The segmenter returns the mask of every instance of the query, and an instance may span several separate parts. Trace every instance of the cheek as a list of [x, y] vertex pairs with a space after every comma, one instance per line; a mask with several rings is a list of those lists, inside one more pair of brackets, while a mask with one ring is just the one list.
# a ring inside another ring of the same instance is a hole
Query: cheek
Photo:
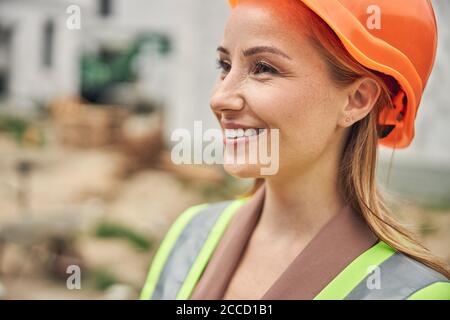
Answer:
[[310, 89], [298, 98], [296, 106], [293, 107], [290, 113], [292, 121], [288, 121], [294, 129], [292, 133], [297, 132], [297, 134], [290, 135], [297, 138], [297, 142], [304, 144], [320, 144], [325, 142], [329, 137], [331, 133], [335, 130], [337, 118], [337, 101], [329, 96], [326, 90], [317, 91], [317, 90]]
[[[281, 88], [268, 88], [265, 90], [259, 90], [259, 94], [256, 95], [254, 112], [271, 127], [278, 128], [283, 131], [286, 138], [294, 136], [304, 136], [305, 138], [310, 133], [312, 137], [320, 133], [323, 129], [331, 126], [336, 123], [339, 100], [338, 96], [330, 89], [320, 85], [314, 86], [284, 86]], [[295, 132], [300, 133], [296, 135]]]
[[269, 87], [264, 90], [259, 90], [259, 94], [255, 96], [255, 101], [253, 110], [270, 128], [280, 128], [280, 154], [285, 158], [314, 157], [322, 152], [333, 136], [336, 128], [338, 108], [342, 98], [335, 90], [324, 83], [313, 83], [311, 82], [305, 85], [297, 83], [278, 87]]

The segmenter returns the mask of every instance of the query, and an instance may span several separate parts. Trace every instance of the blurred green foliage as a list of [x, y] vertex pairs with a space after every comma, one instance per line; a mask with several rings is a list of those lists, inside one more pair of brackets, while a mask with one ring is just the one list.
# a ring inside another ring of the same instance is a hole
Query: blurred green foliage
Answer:
[[120, 238], [125, 239], [137, 249], [144, 251], [148, 251], [152, 246], [152, 241], [146, 237], [129, 228], [122, 225], [115, 223], [103, 221], [96, 228], [95, 232], [96, 236], [103, 238]]
[[20, 143], [24, 134], [29, 126], [28, 122], [24, 120], [14, 116], [6, 115], [0, 115], [0, 131], [3, 132], [7, 133], [11, 135], [16, 139], [17, 143]]
[[152, 45], [153, 49], [161, 55], [167, 55], [171, 50], [170, 41], [165, 35], [159, 34], [145, 34], [139, 36], [126, 48], [120, 50], [114, 49], [102, 48], [100, 52], [84, 54], [81, 58], [81, 90], [83, 98], [93, 102], [98, 102], [103, 93], [112, 87], [114, 84], [132, 82], [136, 81], [137, 76], [133, 66], [138, 54], [143, 47], [147, 45]]
[[40, 147], [46, 145], [46, 139], [43, 131], [41, 128], [30, 121], [16, 116], [4, 114], [0, 114], [0, 132], [3, 132], [10, 136], [15, 140], [18, 145], [25, 146], [38, 146]]
[[111, 286], [120, 282], [116, 276], [109, 271], [105, 269], [97, 269], [95, 270], [94, 270], [92, 275], [93, 277], [94, 285], [97, 290], [103, 291], [107, 289]]

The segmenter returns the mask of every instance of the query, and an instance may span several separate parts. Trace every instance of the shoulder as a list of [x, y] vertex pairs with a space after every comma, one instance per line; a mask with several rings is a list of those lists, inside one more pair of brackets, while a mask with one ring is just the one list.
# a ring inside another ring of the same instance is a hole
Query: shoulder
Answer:
[[173, 251], [182, 251], [189, 247], [194, 243], [199, 246], [203, 243], [213, 234], [221, 233], [225, 229], [228, 222], [231, 218], [236, 208], [242, 204], [244, 200], [229, 200], [210, 203], [205, 203], [189, 207], [180, 214], [174, 221], [165, 235], [160, 245], [160, 248]]
[[217, 219], [224, 211], [228, 207], [235, 201], [232, 200], [223, 201], [210, 203], [205, 203], [189, 207], [180, 214], [176, 219], [172, 225], [170, 229], [176, 228], [177, 229], [181, 229], [188, 226], [190, 224], [199, 224], [203, 225], [213, 221]]
[[161, 243], [156, 253], [149, 271], [146, 283], [141, 293], [141, 299], [146, 299], [150, 298], [157, 299], [175, 299], [179, 293], [185, 294], [185, 289], [182, 291], [182, 286], [191, 275], [191, 270], [203, 270], [202, 264], [206, 262], [214, 249], [215, 245], [219, 240], [221, 235], [225, 229], [228, 221], [231, 217], [234, 209], [240, 205], [242, 201], [238, 200], [232, 200], [198, 205], [190, 207], [181, 213], [169, 229]]
[[384, 261], [351, 292], [347, 299], [386, 299], [390, 300], [417, 299], [441, 299], [450, 300], [450, 281], [442, 274], [422, 263], [400, 252], [396, 252]]
[[388, 277], [387, 281], [393, 282], [398, 279], [405, 291], [409, 289], [405, 298], [408, 299], [443, 299], [450, 300], [450, 281], [442, 274], [421, 262], [406, 255], [401, 253], [395, 253], [385, 264], [385, 268], [388, 273], [386, 276]]
[[194, 234], [198, 232], [200, 227], [206, 231], [210, 229], [218, 222], [228, 220], [227, 218], [232, 216], [238, 207], [246, 201], [246, 199], [238, 199], [236, 200], [229, 200], [217, 202], [207, 203], [192, 206], [183, 211], [176, 219], [170, 228], [168, 233], [180, 233], [184, 230], [186, 232], [195, 231]]

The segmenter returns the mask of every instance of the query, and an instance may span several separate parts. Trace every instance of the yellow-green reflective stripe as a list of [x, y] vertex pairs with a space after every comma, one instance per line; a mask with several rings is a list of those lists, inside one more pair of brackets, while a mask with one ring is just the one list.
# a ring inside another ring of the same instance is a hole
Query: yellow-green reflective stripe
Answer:
[[416, 292], [409, 297], [408, 300], [450, 300], [450, 282], [436, 282]]
[[204, 269], [229, 222], [238, 209], [247, 199], [243, 199], [235, 200], [225, 209], [212, 229], [199, 254], [191, 268], [181, 288], [176, 297], [177, 300], [185, 300], [189, 298], [200, 276]]
[[150, 299], [152, 295], [164, 266], [164, 265], [170, 254], [179, 236], [187, 224], [192, 218], [196, 214], [207, 205], [203, 204], [191, 207], [182, 213], [176, 220], [161, 243], [156, 253], [148, 274], [147, 280], [141, 292], [140, 299], [143, 300]]
[[384, 242], [380, 242], [366, 251], [354, 260], [329, 283], [313, 300], [340, 300], [345, 298], [367, 275], [368, 271], [368, 267], [372, 266], [379, 265], [394, 254], [396, 251]]

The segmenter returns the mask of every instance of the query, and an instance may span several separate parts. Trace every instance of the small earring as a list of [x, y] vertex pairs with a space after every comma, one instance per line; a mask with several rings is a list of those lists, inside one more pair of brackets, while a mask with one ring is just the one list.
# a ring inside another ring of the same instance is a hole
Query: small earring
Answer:
[[351, 120], [350, 116], [349, 118], [348, 116], [345, 120], [346, 122], [350, 122]]

